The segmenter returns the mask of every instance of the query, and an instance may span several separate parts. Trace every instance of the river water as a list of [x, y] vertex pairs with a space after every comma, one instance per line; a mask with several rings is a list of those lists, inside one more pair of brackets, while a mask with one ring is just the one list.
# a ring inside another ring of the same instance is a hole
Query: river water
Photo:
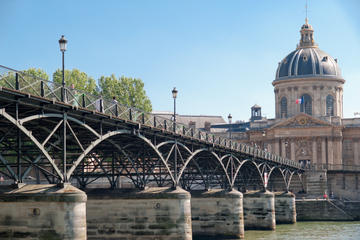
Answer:
[[289, 224], [277, 225], [275, 231], [245, 231], [245, 239], [248, 240], [258, 239], [259, 240], [326, 240], [360, 240], [360, 222], [298, 222], [295, 224]]
[[[245, 231], [245, 240], [360, 240], [360, 222], [298, 222], [294, 224], [282, 224], [276, 225], [276, 231], [257, 231], [253, 230]], [[225, 239], [213, 238], [207, 238], [207, 240], [223, 240]]]

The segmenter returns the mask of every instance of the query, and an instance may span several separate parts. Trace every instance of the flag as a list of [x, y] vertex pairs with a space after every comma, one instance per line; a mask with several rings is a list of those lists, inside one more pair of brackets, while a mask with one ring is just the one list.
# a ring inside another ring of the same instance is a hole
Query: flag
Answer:
[[304, 100], [302, 96], [300, 99], [296, 99], [296, 104], [303, 104], [304, 102]]

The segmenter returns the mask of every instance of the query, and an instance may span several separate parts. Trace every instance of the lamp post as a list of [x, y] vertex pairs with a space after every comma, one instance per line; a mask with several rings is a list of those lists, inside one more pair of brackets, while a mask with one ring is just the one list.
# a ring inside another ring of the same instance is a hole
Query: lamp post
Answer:
[[61, 97], [61, 101], [63, 101], [64, 103], [65, 97], [65, 84], [64, 67], [64, 54], [66, 50], [67, 45], [67, 41], [64, 36], [63, 34], [61, 38], [59, 41], [60, 50], [62, 53], [62, 84]]
[[[172, 91], [172, 95], [174, 100], [174, 109], [173, 118], [174, 122], [173, 123], [173, 130], [175, 134], [176, 132], [176, 99], [178, 91], [177, 91], [175, 87], [174, 87]], [[177, 182], [177, 141], [175, 137], [174, 159], [174, 169], [175, 185], [173, 186], [175, 189], [178, 183]]]
[[173, 118], [174, 122], [173, 127], [173, 131], [176, 132], [176, 100], [178, 91], [177, 91], [175, 87], [174, 87], [172, 91], [172, 95], [174, 100], [174, 107]]
[[231, 132], [232, 128], [231, 130], [232, 117], [230, 113], [229, 113], [228, 117], [229, 125], [229, 137], [231, 140], [232, 137]]

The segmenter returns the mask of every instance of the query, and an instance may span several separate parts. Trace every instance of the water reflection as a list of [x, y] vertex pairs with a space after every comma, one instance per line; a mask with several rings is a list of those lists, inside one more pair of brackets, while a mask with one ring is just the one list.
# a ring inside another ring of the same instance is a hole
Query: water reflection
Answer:
[[[315, 240], [360, 240], [360, 222], [299, 222], [295, 224], [283, 225], [276, 225], [276, 231], [245, 231], [245, 239], [248, 240]], [[215, 239], [208, 238], [208, 240], [225, 240], [223, 239]], [[194, 240], [198, 240], [195, 237]]]

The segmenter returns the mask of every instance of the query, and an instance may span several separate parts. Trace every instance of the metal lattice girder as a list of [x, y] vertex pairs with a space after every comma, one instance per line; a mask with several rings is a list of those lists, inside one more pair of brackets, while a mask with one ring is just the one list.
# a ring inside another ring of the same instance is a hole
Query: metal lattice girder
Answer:
[[[302, 173], [303, 169], [296, 163], [264, 151], [223, 138], [216, 137], [208, 133], [126, 106], [107, 101], [100, 96], [96, 96], [80, 91], [81, 97], [77, 96], [74, 90], [66, 87], [66, 101], [59, 101], [62, 86], [45, 80], [32, 77], [21, 72], [0, 66], [0, 132], [4, 134], [0, 138], [8, 140], [0, 143], [0, 172], [16, 181], [21, 181], [31, 174], [34, 169], [41, 172], [47, 180], [53, 182], [76, 180], [84, 187], [99, 179], [106, 179], [113, 188], [120, 177], [127, 177], [137, 188], [143, 188], [149, 185], [166, 186], [180, 185], [187, 189], [198, 188], [231, 188], [249, 184], [266, 187], [266, 174], [270, 181], [275, 173], [281, 175], [285, 186], [288, 190], [293, 175]], [[103, 104], [101, 109], [96, 108], [99, 104]]]

